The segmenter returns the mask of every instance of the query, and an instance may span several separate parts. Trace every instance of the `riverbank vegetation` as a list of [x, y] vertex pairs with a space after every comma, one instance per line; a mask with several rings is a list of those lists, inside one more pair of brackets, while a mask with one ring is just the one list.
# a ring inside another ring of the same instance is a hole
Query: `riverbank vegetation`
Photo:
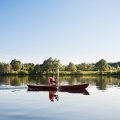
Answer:
[[0, 75], [40, 75], [57, 74], [58, 72], [58, 68], [60, 72], [60, 75], [120, 75], [120, 62], [110, 63], [109, 64], [106, 60], [102, 59], [95, 63], [85, 63], [75, 64], [71, 62], [70, 61], [68, 65], [62, 65], [58, 59], [54, 59], [51, 57], [45, 60], [44, 60], [42, 64], [24, 63], [23, 63], [19, 60], [14, 59], [9, 63], [4, 63], [0, 62]]

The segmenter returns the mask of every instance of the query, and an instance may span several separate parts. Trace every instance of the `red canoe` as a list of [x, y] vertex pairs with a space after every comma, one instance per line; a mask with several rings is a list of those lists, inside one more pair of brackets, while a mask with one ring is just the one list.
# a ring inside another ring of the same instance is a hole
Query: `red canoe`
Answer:
[[88, 87], [89, 84], [81, 84], [77, 85], [62, 85], [58, 87], [54, 86], [42, 85], [26, 85], [28, 86], [28, 90], [33, 90], [40, 91], [38, 90], [43, 91], [41, 90], [46, 91], [55, 90], [64, 91], [77, 90], [82, 90]]

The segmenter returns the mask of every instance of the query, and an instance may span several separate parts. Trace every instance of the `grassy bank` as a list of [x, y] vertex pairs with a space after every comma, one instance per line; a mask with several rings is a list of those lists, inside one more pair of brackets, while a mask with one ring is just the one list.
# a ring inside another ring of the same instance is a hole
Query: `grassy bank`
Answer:
[[110, 76], [116, 75], [120, 75], [120, 71], [80, 71], [74, 72], [64, 71], [60, 71], [60, 75], [112, 75]]

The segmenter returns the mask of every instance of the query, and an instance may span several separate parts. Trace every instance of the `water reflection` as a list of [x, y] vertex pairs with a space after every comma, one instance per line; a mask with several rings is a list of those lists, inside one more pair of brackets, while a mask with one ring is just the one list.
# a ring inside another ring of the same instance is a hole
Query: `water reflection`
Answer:
[[[87, 83], [91, 85], [95, 85], [97, 88], [97, 89], [101, 90], [105, 90], [110, 86], [114, 86], [112, 85], [119, 87], [120, 85], [120, 77], [114, 77], [98, 76], [62, 76], [58, 79], [60, 79], [59, 84], [62, 85], [73, 85], [78, 84]], [[42, 84], [47, 85], [48, 83], [47, 78], [48, 80], [48, 76], [0, 76], [0, 85], [4, 85], [19, 86], [26, 86], [28, 84]]]
[[102, 90], [106, 90], [107, 88], [108, 83], [109, 85], [109, 81], [107, 80], [110, 80], [106, 78], [105, 80], [102, 75], [101, 77], [100, 75], [99, 79], [96, 80], [96, 85], [98, 89]]
[[[120, 93], [120, 89], [118, 88], [120, 85], [120, 78], [118, 77], [109, 77], [101, 76], [103, 77], [93, 76], [64, 76], [60, 77], [60, 83], [61, 85], [70, 84], [74, 85], [76, 84], [89, 83], [89, 87], [86, 89], [90, 92], [90, 96], [88, 96], [82, 95], [86, 92], [80, 93], [75, 93], [81, 91], [73, 91], [61, 92], [55, 91], [52, 93], [48, 91], [46, 92], [28, 92], [27, 90], [27, 84], [43, 84], [47, 85], [47, 76], [42, 77], [38, 76], [27, 76], [23, 77], [21, 76], [13, 76], [5, 77], [1, 76], [0, 78], [0, 97], [1, 95], [0, 104], [1, 109], [0, 112], [0, 120], [20, 120], [21, 118], [24, 120], [48, 120], [50, 119], [55, 120], [59, 119], [60, 120], [67, 120], [74, 119], [79, 120], [80, 118], [86, 120], [116, 120], [120, 120], [120, 116], [119, 113], [120, 109], [119, 105], [120, 103], [120, 99], [119, 95]], [[51, 98], [50, 94], [57, 95], [58, 95], [58, 97], [54, 97], [53, 103], [50, 98]], [[11, 92], [11, 87], [18, 88], [20, 88], [20, 92], [16, 92], [13, 88]], [[24, 90], [21, 90], [21, 86], [26, 87]], [[7, 92], [6, 87], [6, 86], [10, 87]], [[4, 86], [5, 90], [1, 90], [2, 86], [3, 88]], [[106, 92], [101, 92], [101, 89], [105, 91]], [[117, 88], [113, 88], [116, 87], [117, 85]], [[56, 101], [58, 100], [59, 102]], [[55, 109], [50, 109], [53, 108]]]
[[[59, 78], [60, 82], [59, 80], [59, 85], [72, 85], [88, 83], [91, 86], [97, 86], [95, 87], [99, 90], [105, 90], [109, 88], [110, 86], [119, 87], [120, 85], [120, 77], [114, 77], [98, 76], [62, 76]], [[27, 90], [27, 84], [47, 85], [48, 83], [48, 76], [0, 76], [0, 90], [10, 90], [16, 92], [14, 91], [23, 89]], [[48, 98], [51, 102], [58, 101], [59, 99], [58, 92], [65, 92], [75, 94], [75, 93], [85, 95], [89, 95], [89, 92], [85, 89], [82, 90], [76, 89], [72, 90], [68, 90], [60, 91], [62, 90], [54, 91], [49, 91], [48, 89]]]
[[50, 91], [49, 92], [49, 99], [52, 103], [53, 102], [56, 100], [58, 101], [59, 97], [58, 96], [57, 91], [52, 91], [54, 90]]
[[29, 92], [33, 91], [31, 92], [42, 91], [48, 91], [49, 95], [49, 100], [52, 102], [56, 101], [54, 100], [58, 101], [59, 99], [58, 92], [63, 92], [75, 94], [76, 93], [85, 95], [89, 95], [89, 92], [85, 89], [77, 89], [79, 88], [75, 89], [71, 89], [67, 90], [63, 89], [64, 90], [59, 89], [57, 90], [53, 90], [39, 89], [29, 89], [28, 87], [28, 90]]

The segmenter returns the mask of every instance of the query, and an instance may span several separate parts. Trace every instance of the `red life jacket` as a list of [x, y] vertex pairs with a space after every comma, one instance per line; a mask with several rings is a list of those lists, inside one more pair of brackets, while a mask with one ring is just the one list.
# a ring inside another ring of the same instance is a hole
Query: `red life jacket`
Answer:
[[54, 86], [55, 84], [55, 79], [52, 77], [51, 76], [48, 80], [48, 82], [50, 86]]

